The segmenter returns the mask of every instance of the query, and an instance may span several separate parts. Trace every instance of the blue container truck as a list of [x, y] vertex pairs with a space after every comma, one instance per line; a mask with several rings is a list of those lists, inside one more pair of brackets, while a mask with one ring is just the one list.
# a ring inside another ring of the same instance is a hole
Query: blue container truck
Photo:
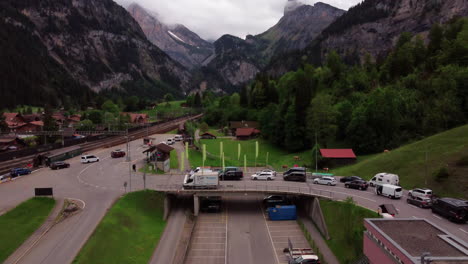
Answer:
[[273, 221], [288, 220], [295, 220], [297, 219], [296, 206], [294, 205], [287, 205], [279, 206], [279, 205], [275, 207], [271, 207], [267, 209], [268, 213], [269, 219]]

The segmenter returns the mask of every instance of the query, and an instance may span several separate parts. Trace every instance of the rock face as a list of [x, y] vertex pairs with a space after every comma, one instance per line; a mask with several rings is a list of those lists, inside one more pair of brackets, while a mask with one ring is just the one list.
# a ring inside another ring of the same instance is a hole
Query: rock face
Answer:
[[[47, 55], [51, 58], [75, 80], [82, 85], [96, 91], [113, 88], [122, 89], [128, 87], [145, 86], [147, 94], [152, 97], [159, 97], [169, 90], [177, 94], [183, 93], [188, 87], [189, 74], [183, 66], [173, 60], [162, 51], [147, 40], [139, 25], [126, 10], [110, 0], [56, 0], [24, 1], [6, 0], [2, 2], [5, 12], [1, 19], [11, 27], [21, 28], [25, 34], [30, 34], [47, 49]], [[9, 54], [13, 56], [22, 56], [19, 54]]]
[[207, 68], [202, 71], [218, 72], [217, 80], [223, 79], [225, 83], [207, 81], [208, 85], [215, 90], [222, 89], [222, 86], [239, 86], [253, 79], [258, 72], [262, 70], [269, 63], [271, 58], [287, 51], [302, 49], [318, 36], [320, 32], [344, 13], [344, 11], [323, 3], [317, 3], [313, 6], [303, 4], [296, 1], [289, 1], [285, 8], [285, 14], [278, 23], [263, 33], [255, 36], [249, 35], [245, 40], [229, 35], [224, 35], [214, 43], [215, 47], [215, 54], [206, 60]]
[[159, 21], [156, 14], [152, 14], [134, 2], [127, 9], [128, 11], [139, 24], [148, 39], [154, 44], [165, 52], [172, 58], [185, 66], [189, 69], [199, 67], [205, 59], [213, 54], [214, 49], [213, 44], [202, 39], [199, 36], [182, 25], [167, 25]]
[[331, 50], [337, 51], [347, 63], [363, 62], [365, 55], [369, 54], [376, 60], [385, 56], [394, 46], [401, 33], [406, 32], [421, 36], [426, 42], [429, 31], [434, 23], [444, 24], [456, 16], [468, 16], [468, 1], [464, 0], [366, 0], [350, 9], [343, 15], [328, 26], [314, 41], [301, 52], [277, 58], [267, 67], [269, 73], [276, 76], [297, 68], [302, 58], [307, 58], [309, 63], [320, 64]]

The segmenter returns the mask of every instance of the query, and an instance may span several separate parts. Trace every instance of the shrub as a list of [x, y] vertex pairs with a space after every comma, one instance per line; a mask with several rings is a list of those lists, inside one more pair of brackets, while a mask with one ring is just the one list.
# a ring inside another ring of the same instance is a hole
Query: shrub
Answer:
[[459, 159], [456, 163], [457, 166], [468, 166], [468, 155], [466, 156], [464, 156]]
[[447, 168], [447, 167], [444, 166], [440, 168], [434, 173], [435, 179], [437, 182], [441, 182], [443, 181], [450, 176], [449, 172]]

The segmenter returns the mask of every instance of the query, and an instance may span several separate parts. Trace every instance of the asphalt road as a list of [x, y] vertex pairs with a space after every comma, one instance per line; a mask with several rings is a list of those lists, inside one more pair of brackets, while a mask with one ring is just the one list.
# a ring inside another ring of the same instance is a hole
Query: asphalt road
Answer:
[[[33, 187], [54, 187], [54, 196], [62, 198], [73, 198], [82, 200], [86, 205], [85, 209], [79, 214], [57, 225], [24, 257], [17, 263], [71, 263], [74, 258], [113, 202], [124, 193], [123, 185], [126, 181], [130, 186], [129, 165], [124, 158], [114, 159], [110, 158], [110, 152], [116, 148], [126, 148], [122, 145], [113, 148], [97, 150], [90, 153], [100, 157], [101, 162], [90, 164], [80, 164], [78, 157], [69, 160], [71, 168], [55, 171], [45, 168], [11, 182], [0, 184], [0, 214], [10, 209], [25, 200], [33, 196]], [[381, 203], [393, 203], [399, 211], [398, 217], [413, 218], [425, 218], [444, 229], [462, 239], [468, 242], [468, 226], [454, 223], [431, 213], [431, 210], [419, 208], [406, 204], [406, 196], [400, 200], [393, 200], [374, 194], [371, 189], [364, 191], [346, 189], [341, 182], [336, 186], [314, 185], [310, 183], [285, 182], [280, 175], [275, 181], [267, 182], [252, 181], [246, 176], [243, 181], [220, 182], [224, 185], [246, 185], [253, 186], [258, 185], [303, 186], [332, 192], [333, 199], [343, 200], [350, 196], [360, 205], [375, 211]], [[256, 211], [256, 205], [240, 201], [228, 201], [228, 238], [232, 239], [227, 252], [229, 263], [238, 263], [236, 258], [242, 258], [243, 263], [259, 263], [256, 254], [264, 256], [270, 255], [272, 248], [263, 244], [265, 240], [265, 233], [260, 224], [261, 210]], [[153, 188], [159, 184], [181, 184], [183, 177], [182, 173], [172, 175], [147, 175], [147, 188]], [[130, 143], [132, 164], [136, 162], [138, 167], [142, 166], [142, 160], [145, 156], [143, 152], [142, 139]], [[131, 180], [132, 191], [143, 189], [143, 178], [141, 173], [132, 173]], [[153, 135], [159, 143], [170, 136], [169, 135]], [[183, 150], [183, 144], [179, 142], [174, 145], [179, 151]], [[252, 251], [245, 252], [245, 244], [253, 247]]]

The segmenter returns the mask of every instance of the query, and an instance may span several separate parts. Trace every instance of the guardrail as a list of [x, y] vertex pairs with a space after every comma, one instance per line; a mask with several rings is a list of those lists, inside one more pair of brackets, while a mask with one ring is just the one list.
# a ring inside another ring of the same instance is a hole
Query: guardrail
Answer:
[[262, 185], [255, 184], [255, 185], [250, 184], [248, 185], [220, 185], [215, 189], [184, 189], [181, 184], [172, 184], [168, 185], [156, 185], [153, 189], [163, 192], [191, 193], [201, 192], [224, 193], [247, 192], [275, 193], [290, 194], [297, 194], [314, 196], [329, 199], [333, 199], [333, 192], [324, 190], [316, 189], [312, 187], [308, 186], [285, 186], [264, 184]]

